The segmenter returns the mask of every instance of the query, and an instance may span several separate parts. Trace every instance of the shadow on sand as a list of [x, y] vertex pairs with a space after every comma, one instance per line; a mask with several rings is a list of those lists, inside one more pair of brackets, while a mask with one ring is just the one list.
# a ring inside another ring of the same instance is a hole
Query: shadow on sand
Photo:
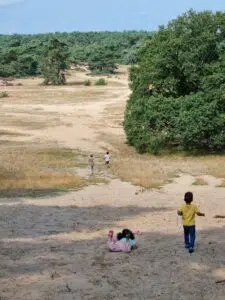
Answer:
[[182, 234], [166, 234], [166, 223], [165, 227], [165, 233], [149, 232], [137, 237], [139, 248], [130, 254], [117, 254], [108, 252], [106, 248], [106, 236], [95, 236], [101, 230], [108, 230], [122, 220], [127, 222], [129, 228], [129, 220], [143, 214], [156, 213], [173, 210], [169, 208], [115, 207], [107, 206], [85, 207], [58, 207], [27, 205], [17, 205], [13, 207], [5, 205], [0, 205], [0, 265], [0, 276], [1, 280], [0, 293], [2, 299], [43, 299], [47, 300], [76, 299], [142, 299], [201, 300], [224, 299], [225, 291], [225, 284], [216, 284], [215, 281], [225, 276], [225, 227], [202, 231], [198, 235], [197, 252], [191, 255], [183, 250]]

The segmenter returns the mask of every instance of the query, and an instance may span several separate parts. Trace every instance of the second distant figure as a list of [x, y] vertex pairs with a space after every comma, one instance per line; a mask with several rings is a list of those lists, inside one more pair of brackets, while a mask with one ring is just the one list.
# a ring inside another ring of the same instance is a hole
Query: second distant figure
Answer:
[[89, 161], [89, 166], [91, 175], [93, 175], [94, 171], [94, 157], [92, 153], [89, 158], [89, 159], [88, 163]]
[[104, 154], [105, 165], [109, 167], [110, 165], [110, 155], [108, 151], [107, 151], [105, 155]]

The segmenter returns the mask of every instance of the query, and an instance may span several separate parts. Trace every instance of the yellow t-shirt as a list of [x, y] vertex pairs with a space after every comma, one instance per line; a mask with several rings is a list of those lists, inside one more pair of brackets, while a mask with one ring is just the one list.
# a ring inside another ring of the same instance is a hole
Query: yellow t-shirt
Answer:
[[198, 207], [196, 205], [192, 204], [183, 204], [180, 209], [178, 210], [182, 212], [183, 225], [186, 226], [190, 226], [195, 225], [195, 217], [196, 213], [200, 212]]

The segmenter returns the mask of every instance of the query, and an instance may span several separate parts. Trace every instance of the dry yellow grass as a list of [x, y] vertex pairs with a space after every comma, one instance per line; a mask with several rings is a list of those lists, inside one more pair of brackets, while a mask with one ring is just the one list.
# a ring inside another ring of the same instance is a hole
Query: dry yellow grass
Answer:
[[77, 188], [83, 186], [85, 182], [84, 179], [67, 169], [79, 165], [80, 159], [79, 153], [76, 152], [69, 149], [53, 147], [49, 148], [38, 148], [35, 146], [27, 146], [0, 148], [0, 191], [19, 189], [60, 189]]
[[[156, 188], [160, 187], [166, 183], [169, 183], [171, 179], [177, 176], [177, 175], [183, 171], [180, 167], [180, 163], [174, 160], [173, 161], [169, 158], [165, 157], [158, 158], [153, 156], [146, 156], [140, 157], [138, 154], [126, 157], [122, 155], [122, 157], [116, 156], [111, 169], [113, 174], [124, 180], [145, 188]], [[183, 165], [187, 163], [183, 163]]]
[[188, 156], [183, 154], [179, 154], [156, 156], [147, 154], [143, 155], [137, 154], [134, 149], [126, 144], [123, 136], [109, 135], [105, 135], [101, 138], [107, 141], [112, 147], [113, 165], [112, 163], [111, 172], [115, 175], [124, 180], [145, 188], [157, 188], [162, 186], [181, 174], [190, 174], [194, 176], [207, 175], [211, 175], [217, 178], [225, 178], [225, 169], [220, 166], [225, 165], [225, 156], [218, 155], [198, 156]]
[[12, 137], [22, 136], [26, 135], [26, 134], [14, 132], [7, 130], [0, 130], [0, 137], [5, 136], [14, 136]]
[[[101, 96], [108, 93], [110, 91], [110, 87], [114, 83], [109, 80], [108, 86], [92, 86], [88, 88], [83, 85], [85, 80], [89, 78], [84, 74], [80, 73], [78, 75], [72, 71], [70, 78], [69, 76], [67, 85], [63, 86], [44, 86], [40, 84], [44, 81], [40, 78], [34, 78], [15, 80], [14, 82], [14, 86], [5, 87], [6, 92], [10, 93], [10, 97], [1, 99], [1, 103], [22, 104], [26, 103], [35, 104], [49, 104], [78, 102], [84, 100], [88, 101], [97, 100]], [[96, 81], [99, 77], [95, 77], [92, 81]], [[16, 85], [21, 82], [21, 86]], [[104, 100], [104, 96], [100, 98]]]
[[193, 185], [202, 185], [200, 186], [208, 185], [208, 182], [202, 178], [198, 177], [198, 179], [197, 177], [193, 183]]
[[[7, 115], [7, 113], [3, 113], [5, 114], [0, 114], [1, 122], [1, 126], [8, 126], [23, 129], [30, 130], [34, 130], [43, 129], [49, 127], [53, 127], [63, 125], [69, 125], [69, 123], [63, 123], [60, 119], [60, 117], [56, 117], [50, 116], [51, 115], [41, 117], [39, 116], [31, 116], [33, 115], [27, 116], [11, 115]], [[17, 134], [8, 134], [11, 135], [19, 135]], [[1, 135], [1, 130], [0, 133]]]
[[0, 195], [7, 195], [9, 191], [23, 190], [28, 191], [33, 190], [37, 190], [41, 193], [45, 190], [64, 190], [81, 188], [87, 185], [93, 185], [102, 183], [106, 184], [109, 182], [97, 174], [93, 177], [87, 178], [76, 174], [76, 171], [83, 167], [87, 167], [87, 154], [71, 149], [57, 147], [57, 145], [53, 144], [48, 147], [34, 144], [23, 143], [13, 144], [6, 147], [6, 145], [0, 147]]
[[93, 185], [104, 184], [108, 184], [109, 182], [110, 181], [106, 179], [95, 175], [96, 176], [93, 176], [89, 177], [88, 181], [87, 182], [88, 185]]
[[225, 188], [225, 179], [223, 179], [219, 185], [216, 186], [219, 188]]
[[[220, 159], [217, 157], [214, 158], [205, 156], [200, 158], [192, 157], [185, 157], [176, 155], [159, 157], [148, 155], [141, 156], [137, 154], [127, 157], [125, 157], [125, 152], [119, 159], [117, 156], [115, 164], [112, 169], [114, 174], [125, 180], [146, 188], [154, 188], [159, 187], [170, 182], [174, 178], [180, 175], [185, 173], [197, 176], [201, 174], [206, 174], [214, 176], [218, 178], [225, 175], [225, 171], [221, 169], [220, 164], [216, 168], [211, 160], [215, 160], [219, 159], [221, 165], [225, 163], [225, 159], [220, 157]], [[194, 185], [207, 185], [208, 183], [203, 180], [204, 179], [200, 179], [195, 181]]]
[[29, 190], [32, 189], [57, 189], [61, 190], [68, 189], [72, 189], [84, 186], [84, 180], [79, 176], [68, 173], [53, 172], [43, 173], [36, 171], [35, 174], [27, 172], [23, 176], [23, 178], [11, 179], [6, 178], [4, 179], [0, 178], [1, 182], [0, 191], [2, 190], [25, 189]]

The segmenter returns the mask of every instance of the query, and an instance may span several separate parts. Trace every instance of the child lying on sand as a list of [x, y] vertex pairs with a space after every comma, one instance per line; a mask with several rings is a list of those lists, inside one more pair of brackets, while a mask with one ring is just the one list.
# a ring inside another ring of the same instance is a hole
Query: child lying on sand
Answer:
[[113, 231], [110, 231], [108, 235], [108, 240], [107, 245], [110, 251], [115, 252], [123, 252], [127, 253], [131, 252], [131, 250], [137, 247], [136, 244], [135, 237], [132, 231], [128, 229], [124, 229], [123, 231], [117, 234], [117, 239], [113, 238]]

